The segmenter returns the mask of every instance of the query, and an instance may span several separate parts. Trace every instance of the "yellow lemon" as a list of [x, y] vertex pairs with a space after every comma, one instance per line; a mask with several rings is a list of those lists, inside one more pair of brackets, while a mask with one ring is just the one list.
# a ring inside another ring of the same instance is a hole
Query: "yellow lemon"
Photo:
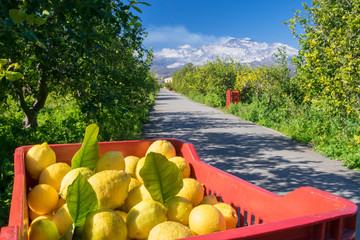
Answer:
[[135, 178], [132, 177], [129, 185], [128, 191], [130, 192], [134, 187], [142, 185], [142, 183]]
[[59, 198], [57, 205], [54, 210], [55, 214], [57, 210], [61, 208], [65, 203], [66, 205], [66, 200], [62, 198]]
[[168, 210], [167, 213], [167, 218], [169, 221], [173, 221], [178, 222], [186, 226], [188, 225], [188, 223], [189, 215], [193, 207], [192, 203], [187, 199], [179, 196], [175, 196], [168, 200], [165, 204]]
[[134, 187], [129, 193], [128, 196], [125, 201], [123, 206], [120, 208], [126, 212], [128, 212], [136, 205], [142, 201], [147, 200], [151, 200], [152, 198], [150, 194], [143, 184], [142, 185]]
[[126, 156], [124, 160], [125, 162], [125, 171], [131, 174], [132, 177], [135, 177], [135, 171], [137, 163], [140, 158], [135, 156], [127, 156], [127, 158]]
[[128, 235], [130, 238], [141, 239], [145, 239], [148, 237], [150, 230], [158, 224], [167, 220], [166, 215], [166, 210], [164, 206], [160, 203], [153, 200], [146, 200], [139, 203], [130, 210], [127, 216], [126, 223], [128, 230]]
[[39, 183], [42, 184], [48, 184], [54, 187], [58, 193], [60, 191], [61, 183], [62, 180], [67, 173], [70, 172], [71, 168], [68, 164], [62, 162], [58, 162], [47, 167], [41, 172], [39, 179]]
[[47, 215], [40, 215], [34, 219], [31, 223], [31, 224], [35, 222], [36, 221], [43, 219], [52, 220], [53, 219], [53, 215], [49, 214], [45, 214]]
[[73, 222], [73, 220], [70, 214], [68, 209], [67, 204], [64, 204], [56, 213], [53, 217], [52, 220], [55, 224], [57, 227], [58, 231], [61, 236], [66, 233], [69, 228]]
[[202, 200], [204, 195], [204, 188], [197, 180], [190, 178], [186, 178], [184, 179], [183, 180], [183, 186], [182, 188], [177, 195], [185, 198], [191, 201], [193, 205], [193, 206], [197, 206]]
[[189, 226], [192, 232], [198, 235], [206, 234], [214, 232], [226, 230], [226, 222], [224, 217], [219, 210], [212, 205], [207, 204], [203, 204], [196, 207], [192, 210], [189, 216]]
[[135, 172], [135, 176], [138, 181], [142, 183], [143, 183], [143, 180], [139, 173], [145, 162], [145, 157], [143, 157], [139, 159], [136, 165]]
[[59, 234], [55, 224], [50, 220], [46, 219], [41, 219], [37, 221], [35, 221], [31, 224], [29, 229], [28, 232], [28, 239], [33, 240], [58, 240], [59, 238]]
[[180, 239], [193, 236], [191, 230], [186, 226], [180, 223], [171, 221], [166, 221], [157, 225], [153, 228], [151, 230], [149, 234], [148, 240], [171, 240]]
[[49, 216], [53, 214], [51, 212], [44, 214], [41, 215], [36, 213], [29, 208], [28, 207], [28, 212], [29, 218], [33, 221], [37, 218], [41, 216]]
[[238, 216], [235, 209], [230, 205], [222, 202], [220, 202], [213, 205], [213, 206], [219, 210], [222, 214], [224, 217], [226, 221], [226, 229], [231, 229], [236, 228], [236, 227], [238, 220]]
[[201, 200], [200, 204], [208, 204], [213, 205], [217, 203], [218, 203], [218, 201], [215, 195], [206, 195], [208, 196], [204, 196], [202, 202]]
[[120, 151], [108, 151], [101, 155], [96, 164], [95, 171], [96, 172], [100, 172], [106, 170], [125, 170], [125, 163], [123, 155]]
[[25, 157], [25, 160], [26, 168], [31, 177], [35, 179], [39, 179], [39, 177], [42, 171], [47, 167], [51, 165], [56, 163], [56, 156], [54, 151], [50, 148], [46, 142], [42, 143], [44, 144], [39, 145], [35, 145], [29, 149]]
[[123, 204], [125, 200], [128, 196], [128, 188], [131, 178], [130, 174], [124, 171], [112, 170], [105, 170], [95, 174], [88, 179], [88, 181], [91, 185], [95, 192], [97, 196], [99, 204], [99, 209], [106, 209], [104, 208], [113, 209], [119, 207]]
[[150, 152], [154, 152], [163, 154], [167, 159], [169, 159], [176, 156], [176, 150], [172, 143], [166, 140], [156, 140], [150, 145], [146, 153], [147, 154]]
[[67, 173], [62, 180], [60, 190], [60, 196], [64, 199], [66, 199], [67, 192], [67, 188], [70, 184], [71, 185], [78, 175], [78, 174], [82, 174], [84, 176], [88, 179], [89, 177], [93, 175], [93, 171], [88, 168], [84, 167], [79, 167], [81, 168], [76, 168]]
[[99, 240], [103, 239], [120, 240], [126, 240], [127, 236], [127, 228], [125, 223], [121, 216], [115, 212], [111, 210], [107, 209], [103, 209], [92, 212], [88, 215], [84, 224], [83, 229], [83, 240]]
[[126, 222], [127, 212], [122, 211], [118, 210], [114, 211], [121, 216], [124, 221], [125, 222]]
[[47, 184], [37, 184], [28, 194], [28, 205], [31, 210], [40, 215], [43, 215], [48, 213], [52, 211], [57, 205], [59, 196], [58, 195], [56, 190], [51, 186]]
[[183, 178], [189, 178], [190, 176], [191, 171], [189, 163], [182, 157], [178, 156], [171, 158], [168, 160], [171, 161], [175, 163], [181, 171], [182, 173]]

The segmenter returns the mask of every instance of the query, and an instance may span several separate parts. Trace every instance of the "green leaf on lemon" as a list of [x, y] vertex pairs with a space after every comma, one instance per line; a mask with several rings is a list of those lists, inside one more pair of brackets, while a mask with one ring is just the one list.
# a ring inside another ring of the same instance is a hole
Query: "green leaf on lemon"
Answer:
[[78, 175], [71, 185], [68, 186], [66, 200], [69, 211], [75, 225], [76, 226], [81, 226], [85, 222], [87, 214], [94, 211], [98, 210], [98, 200], [95, 192], [90, 184], [87, 180], [86, 177], [79, 173]]
[[150, 152], [146, 156], [145, 162], [139, 173], [144, 182], [144, 185], [149, 192], [153, 200], [164, 203], [169, 199], [177, 194], [181, 189], [183, 185], [182, 174], [180, 170], [175, 163], [170, 161], [163, 155], [159, 153]]
[[84, 141], [81, 147], [75, 154], [72, 159], [72, 169], [73, 169], [81, 167], [86, 167], [92, 170], [95, 168], [97, 160], [99, 159], [99, 146], [97, 138], [98, 137], [99, 127], [95, 124], [91, 124], [86, 128]]

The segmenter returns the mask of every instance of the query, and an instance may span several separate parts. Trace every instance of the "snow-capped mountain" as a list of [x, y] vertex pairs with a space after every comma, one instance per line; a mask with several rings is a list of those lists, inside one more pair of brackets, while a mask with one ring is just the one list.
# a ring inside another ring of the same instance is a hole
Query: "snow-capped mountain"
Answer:
[[242, 63], [248, 63], [253, 66], [271, 63], [275, 60], [274, 54], [279, 53], [278, 49], [286, 48], [286, 55], [290, 58], [297, 54], [298, 50], [282, 43], [275, 43], [271, 44], [265, 43], [261, 43], [254, 41], [249, 38], [239, 39], [233, 38], [222, 44], [215, 44], [207, 45], [196, 48], [186, 45], [180, 47], [176, 49], [165, 48], [154, 52], [154, 59], [152, 69], [157, 71], [157, 75], [164, 77], [170, 75], [175, 70], [180, 68], [188, 63], [192, 63], [195, 65], [202, 65], [219, 57], [221, 59], [232, 58], [234, 61]]

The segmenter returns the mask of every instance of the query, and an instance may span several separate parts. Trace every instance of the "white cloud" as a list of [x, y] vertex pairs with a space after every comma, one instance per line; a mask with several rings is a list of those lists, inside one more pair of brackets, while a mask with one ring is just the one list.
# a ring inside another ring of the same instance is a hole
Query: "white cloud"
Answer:
[[197, 47], [203, 45], [221, 43], [226, 41], [231, 37], [217, 37], [212, 35], [208, 35], [200, 33], [193, 33], [191, 32], [183, 26], [151, 26], [147, 28], [148, 36], [144, 41], [144, 45], [149, 47], [153, 46], [155, 49], [170, 48], [177, 48], [181, 46], [186, 46], [187, 48], [192, 47]]
[[159, 51], [155, 52], [154, 54], [159, 57], [172, 58], [179, 58], [183, 56], [183, 55], [180, 51], [175, 49], [164, 48]]
[[191, 48], [191, 45], [187, 44], [183, 45], [178, 48], [184, 49], [188, 49]]

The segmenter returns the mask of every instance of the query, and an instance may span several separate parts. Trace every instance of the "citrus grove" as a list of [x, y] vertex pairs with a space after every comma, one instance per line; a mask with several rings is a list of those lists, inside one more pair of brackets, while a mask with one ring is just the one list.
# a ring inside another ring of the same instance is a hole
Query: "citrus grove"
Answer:
[[161, 239], [177, 239], [236, 228], [238, 217], [236, 211], [231, 205], [221, 202], [213, 195], [204, 196], [204, 185], [191, 177], [191, 169], [188, 162], [182, 156], [178, 156], [175, 147], [168, 140], [155, 140], [145, 152], [145, 156], [125, 156], [119, 151], [108, 151], [99, 156], [99, 148], [97, 137], [99, 129], [96, 124], [91, 124], [86, 129], [84, 141], [80, 149], [76, 152], [71, 161], [71, 166], [56, 159], [56, 154], [46, 142], [31, 147], [25, 156], [26, 172], [38, 183], [28, 192], [27, 200], [30, 223], [28, 231], [29, 239], [142, 239], [156, 240]]
[[299, 43], [299, 50], [297, 56], [290, 60], [286, 57], [286, 49], [279, 49], [279, 53], [275, 54], [276, 64], [259, 65], [255, 63], [246, 66], [231, 59], [216, 59], [200, 66], [189, 63], [173, 74], [172, 83], [167, 83], [172, 89], [197, 101], [214, 107], [225, 108], [227, 89], [241, 90], [241, 104], [231, 104], [227, 111], [241, 118], [281, 132], [295, 140], [312, 145], [316, 151], [327, 157], [338, 160], [342, 160], [347, 167], [360, 170], [360, 100], [359, 96], [360, 90], [360, 0], [313, 0], [303, 4], [303, 9], [295, 11], [294, 18], [285, 22]]

